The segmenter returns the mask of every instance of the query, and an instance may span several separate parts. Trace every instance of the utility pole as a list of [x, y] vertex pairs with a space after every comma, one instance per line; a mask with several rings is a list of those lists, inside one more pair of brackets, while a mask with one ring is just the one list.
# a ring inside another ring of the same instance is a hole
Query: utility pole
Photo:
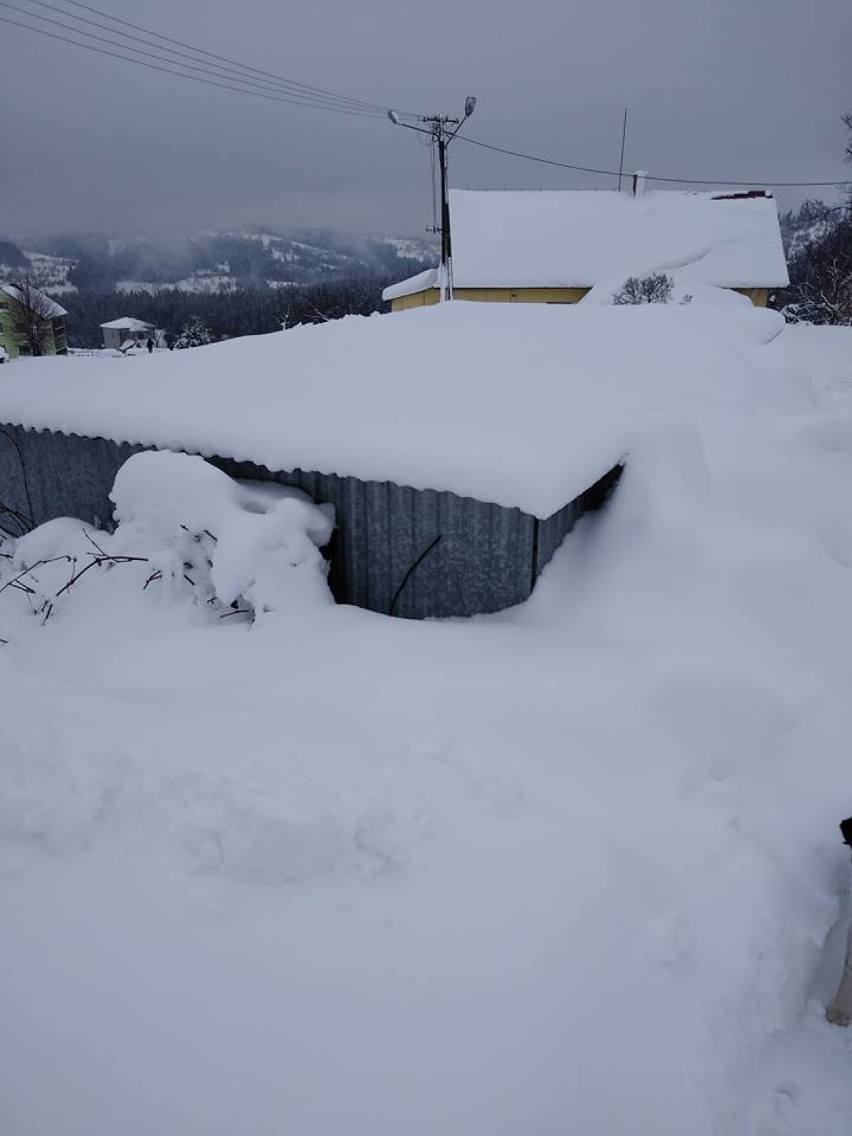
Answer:
[[473, 95], [465, 99], [464, 117], [460, 119], [444, 116], [425, 116], [418, 118], [419, 126], [402, 122], [393, 110], [388, 111], [388, 118], [393, 123], [429, 136], [431, 145], [437, 147], [441, 196], [441, 253], [439, 291], [441, 301], [453, 299], [451, 224], [449, 202], [448, 158], [447, 153], [449, 145], [456, 136], [464, 123], [473, 113], [477, 100]]

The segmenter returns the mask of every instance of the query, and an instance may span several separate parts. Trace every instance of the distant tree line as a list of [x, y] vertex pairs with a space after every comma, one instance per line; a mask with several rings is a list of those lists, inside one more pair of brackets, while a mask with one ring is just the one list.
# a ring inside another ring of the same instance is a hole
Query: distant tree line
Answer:
[[95, 348], [103, 345], [101, 324], [127, 315], [153, 324], [166, 332], [167, 341], [173, 344], [186, 326], [196, 320], [208, 328], [214, 340], [270, 332], [299, 324], [323, 322], [351, 314], [367, 315], [382, 309], [381, 293], [383, 288], [398, 278], [394, 276], [367, 275], [343, 280], [275, 289], [243, 287], [228, 293], [192, 293], [170, 288], [151, 294], [144, 292], [117, 294], [112, 291], [89, 291], [65, 294], [58, 299], [68, 312], [67, 327], [69, 346], [77, 348]]

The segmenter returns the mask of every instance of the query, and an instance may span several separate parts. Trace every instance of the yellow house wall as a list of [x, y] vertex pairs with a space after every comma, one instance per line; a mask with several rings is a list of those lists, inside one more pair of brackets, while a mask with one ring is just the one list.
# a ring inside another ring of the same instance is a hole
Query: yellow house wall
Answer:
[[[576, 303], [588, 293], [588, 288], [567, 288], [459, 288], [454, 291], [454, 299], [484, 302], [516, 302], [562, 304]], [[395, 312], [436, 304], [439, 300], [439, 289], [431, 288], [423, 291], [400, 297], [391, 301], [391, 310]], [[767, 307], [769, 292], [768, 288], [738, 288], [733, 290], [750, 299], [755, 306]]]
[[754, 306], [761, 307], [766, 307], [768, 303], [769, 292], [769, 288], [735, 288], [734, 291], [750, 299]]
[[391, 310], [394, 312], [408, 310], [414, 308], [433, 305], [439, 301], [439, 289], [431, 288], [426, 290], [414, 293], [391, 300]]
[[483, 302], [509, 302], [570, 304], [578, 302], [590, 290], [587, 288], [466, 288], [455, 290], [455, 298]]
[[[456, 288], [454, 294], [454, 299], [482, 302], [513, 302], [569, 304], [578, 302], [589, 290], [588, 288]], [[439, 301], [439, 289], [431, 288], [426, 290], [392, 300], [391, 305], [392, 311], [401, 311], [417, 307], [433, 305]]]

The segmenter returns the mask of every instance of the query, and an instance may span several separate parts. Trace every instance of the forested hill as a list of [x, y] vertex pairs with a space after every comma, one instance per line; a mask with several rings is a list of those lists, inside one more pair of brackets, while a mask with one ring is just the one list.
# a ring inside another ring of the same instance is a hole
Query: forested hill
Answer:
[[164, 330], [171, 342], [192, 319], [200, 319], [214, 339], [279, 330], [282, 326], [333, 319], [348, 314], [368, 314], [381, 308], [381, 288], [436, 264], [438, 253], [433, 238], [348, 238], [326, 231], [278, 233], [267, 229], [246, 229], [224, 232], [209, 232], [191, 237], [156, 241], [144, 238], [66, 235], [0, 241], [0, 283], [16, 281], [24, 274], [68, 309], [68, 336], [71, 347], [92, 348], [102, 345], [101, 324], [126, 315], [147, 321]]
[[155, 241], [145, 238], [66, 235], [0, 242], [0, 282], [30, 265], [35, 282], [56, 296], [72, 290], [127, 293], [172, 288], [191, 293], [228, 292], [238, 288], [274, 288], [347, 279], [364, 274], [389, 275], [399, 279], [436, 262], [435, 244], [431, 238], [348, 238], [327, 231], [289, 232], [246, 229], [224, 232], [210, 232], [189, 237]]
[[351, 314], [366, 315], [382, 309], [381, 291], [395, 277], [364, 274], [352, 278], [312, 284], [294, 285], [279, 289], [240, 287], [228, 292], [185, 292], [171, 287], [159, 291], [126, 294], [89, 290], [67, 293], [60, 298], [68, 313], [67, 326], [70, 345], [75, 348], [97, 348], [103, 344], [101, 324], [126, 315], [146, 321], [165, 331], [167, 340], [172, 343], [187, 324], [196, 319], [202, 322], [214, 340], [275, 331], [298, 324], [321, 322]]

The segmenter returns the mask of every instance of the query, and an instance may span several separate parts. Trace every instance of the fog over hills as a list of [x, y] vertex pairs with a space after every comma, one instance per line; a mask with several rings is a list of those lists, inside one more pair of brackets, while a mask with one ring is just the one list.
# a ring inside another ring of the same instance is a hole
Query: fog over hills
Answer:
[[404, 276], [436, 261], [436, 244], [432, 237], [347, 237], [327, 230], [289, 231], [266, 228], [245, 228], [228, 231], [211, 231], [170, 240], [141, 237], [62, 234], [44, 237], [0, 241], [0, 281], [14, 279], [26, 271], [37, 285], [54, 296], [80, 291], [152, 294], [169, 288], [190, 293], [226, 293], [245, 287], [274, 289], [374, 275]]

